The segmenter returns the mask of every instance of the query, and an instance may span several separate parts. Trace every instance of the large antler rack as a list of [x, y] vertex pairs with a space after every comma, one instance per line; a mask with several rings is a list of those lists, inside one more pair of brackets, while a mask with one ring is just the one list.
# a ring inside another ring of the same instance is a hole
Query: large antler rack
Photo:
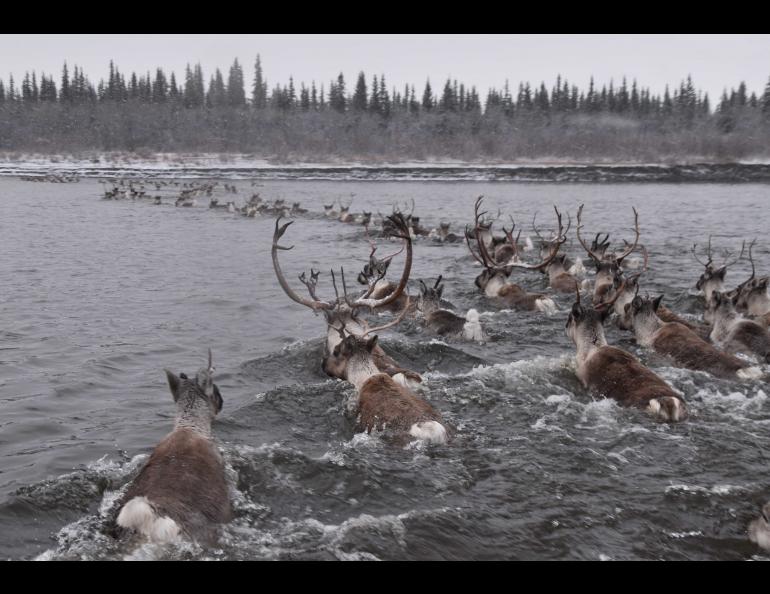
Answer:
[[370, 328], [360, 336], [364, 337], [370, 334], [377, 333], [390, 328], [400, 323], [404, 318], [410, 307], [410, 297], [407, 291], [405, 294], [406, 295], [405, 304], [402, 310], [396, 318], [387, 323], [383, 325], [372, 328]]
[[[566, 240], [562, 219], [562, 215], [554, 205], [554, 210], [557, 216], [558, 230], [556, 237], [552, 242], [551, 250], [548, 256], [542, 261], [536, 264], [530, 264], [514, 261], [510, 261], [503, 264], [496, 263], [489, 254], [484, 242], [480, 237], [479, 228], [476, 228], [476, 238], [479, 251], [482, 259], [482, 263], [488, 270], [496, 272], [505, 271], [510, 268], [520, 268], [530, 270], [539, 270], [549, 265], [556, 256], [560, 247]], [[476, 203], [476, 217], [478, 222], [481, 215], [477, 212], [484, 197], [479, 197]]]
[[[404, 217], [398, 213], [387, 218], [392, 224], [391, 235], [404, 240], [406, 249], [406, 258], [402, 275], [398, 284], [392, 292], [378, 300], [370, 298], [372, 287], [358, 298], [352, 298], [347, 295], [344, 268], [340, 270], [343, 289], [343, 296], [339, 295], [335, 276], [332, 270], [332, 281], [335, 289], [336, 297], [333, 302], [321, 300], [316, 296], [316, 285], [320, 273], [311, 268], [310, 279], [307, 279], [304, 272], [299, 276], [300, 281], [307, 287], [311, 299], [298, 295], [291, 287], [285, 277], [279, 263], [278, 256], [278, 250], [291, 250], [294, 246], [286, 247], [279, 245], [279, 241], [293, 221], [280, 225], [281, 216], [276, 221], [271, 253], [274, 269], [280, 285], [289, 298], [296, 302], [306, 306], [316, 312], [320, 310], [329, 312], [346, 305], [350, 308], [367, 307], [372, 309], [390, 304], [398, 298], [405, 290], [411, 270], [412, 260], [412, 243]], [[389, 259], [397, 254], [392, 254]]]
[[738, 262], [742, 258], [745, 251], [745, 239], [742, 243], [742, 247], [738, 257], [731, 261], [729, 259], [731, 255], [729, 251], [725, 249], [724, 255], [725, 253], [725, 259], [723, 263], [723, 267], [731, 266]]
[[695, 260], [706, 268], [712, 267], [713, 261], [711, 243], [712, 236], [710, 234], [709, 237], [706, 254], [709, 259], [705, 262], [699, 259], [696, 253], [697, 243], [693, 244], [691, 251], [693, 256]]
[[515, 222], [512, 216], [509, 216], [512, 224], [510, 232], [503, 225], [502, 229], [509, 243], [512, 247], [513, 251], [513, 255], [512, 260], [519, 261], [518, 243], [522, 232], [521, 227], [515, 239], [513, 237], [513, 232], [516, 226]]
[[474, 226], [472, 232], [466, 224], [465, 235], [466, 243], [472, 255], [481, 265], [486, 267], [487, 265], [480, 250], [477, 254], [471, 246], [470, 239], [475, 239], [477, 242], [477, 246], [483, 242], [480, 238], [480, 231], [482, 223], [482, 218], [487, 211], [479, 212], [479, 209], [483, 200], [483, 196], [479, 196], [476, 200], [474, 207]]
[[294, 246], [287, 247], [279, 245], [278, 242], [288, 228], [295, 221], [291, 221], [281, 226], [280, 222], [282, 218], [280, 215], [276, 221], [271, 252], [274, 269], [280, 285], [289, 298], [302, 305], [309, 307], [315, 312], [322, 310], [328, 311], [334, 309], [336, 304], [318, 299], [315, 295], [315, 286], [318, 276], [318, 271], [314, 274], [311, 268], [311, 281], [305, 281], [303, 277], [300, 277], [303, 283], [305, 283], [311, 293], [311, 299], [298, 295], [289, 285], [281, 269], [278, 258], [278, 251], [281, 250], [287, 251], [293, 249]]
[[[640, 235], [638, 220], [638, 213], [635, 207], [632, 208], [634, 215], [634, 223], [635, 239], [632, 245], [624, 240], [627, 249], [619, 256], [613, 256], [615, 262], [619, 264], [631, 253], [636, 249]], [[582, 222], [582, 212], [585, 204], [581, 204], [578, 210], [577, 219], [577, 237], [581, 245], [591, 258], [597, 263], [603, 262], [603, 258], [587, 245], [580, 235], [580, 231], [583, 227]], [[600, 234], [597, 234], [593, 245], [598, 248], [604, 245], [608, 238], [608, 233], [603, 241], [599, 241]]]

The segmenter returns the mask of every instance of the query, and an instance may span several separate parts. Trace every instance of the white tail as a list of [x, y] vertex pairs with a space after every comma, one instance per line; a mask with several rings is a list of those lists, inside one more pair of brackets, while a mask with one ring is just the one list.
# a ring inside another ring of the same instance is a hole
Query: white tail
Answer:
[[542, 297], [535, 301], [537, 310], [546, 313], [550, 315], [555, 313], [558, 311], [555, 302], [550, 298], [546, 297]]
[[466, 322], [463, 327], [463, 337], [468, 340], [472, 340], [478, 342], [486, 342], [486, 337], [481, 326], [479, 312], [475, 309], [470, 309], [466, 315]]
[[117, 523], [122, 527], [135, 530], [153, 542], [162, 543], [174, 542], [179, 536], [180, 530], [175, 521], [167, 517], [159, 517], [153, 509], [146, 497], [135, 497], [124, 505], [117, 519]]
[[584, 276], [586, 273], [586, 269], [580, 257], [577, 257], [574, 264], [572, 266], [568, 271], [568, 273], [574, 276]]
[[534, 246], [532, 241], [530, 237], [528, 235], [525, 240], [525, 242], [524, 251], [528, 252], [534, 250]]
[[412, 436], [427, 442], [441, 444], [446, 443], [447, 439], [447, 435], [445, 427], [440, 423], [436, 421], [426, 421], [413, 424], [409, 432]]
[[762, 368], [755, 366], [739, 369], [736, 374], [738, 378], [742, 379], [757, 380], [762, 379], [763, 375]]

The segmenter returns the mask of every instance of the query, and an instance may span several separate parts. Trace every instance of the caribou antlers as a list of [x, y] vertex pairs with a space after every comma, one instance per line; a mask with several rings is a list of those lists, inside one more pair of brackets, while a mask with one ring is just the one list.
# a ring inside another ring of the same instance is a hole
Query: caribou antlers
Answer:
[[[558, 231], [555, 239], [551, 241], [551, 250], [548, 256], [543, 260], [536, 264], [530, 264], [519, 262], [515, 258], [503, 263], [498, 263], [491, 257], [481, 236], [481, 218], [486, 212], [479, 212], [483, 198], [481, 195], [476, 201], [474, 209], [476, 225], [475, 232], [475, 237], [480, 257], [475, 253], [470, 244], [470, 234], [466, 229], [466, 241], [471, 252], [476, 259], [487, 269], [495, 272], [504, 271], [512, 267], [533, 270], [539, 270], [548, 266], [556, 256], [561, 245], [566, 241], [566, 237], [562, 219], [562, 215], [554, 205], [554, 209], [557, 219], [558, 227]], [[512, 240], [512, 229], [510, 234], [506, 230], [506, 234]]]
[[[697, 243], [693, 245], [691, 252], [695, 260], [706, 268], [713, 268], [713, 260], [711, 240], [713, 235], [709, 235], [709, 237], [706, 254], [709, 259], [705, 262], [699, 259], [695, 251], [697, 247]], [[742, 244], [741, 252], [737, 258], [731, 262], [728, 261], [730, 254], [729, 250], [725, 250], [725, 259], [722, 265], [724, 267], [733, 265], [742, 258], [745, 250], [745, 239]], [[751, 245], [753, 245], [753, 241]]]
[[[592, 248], [588, 247], [580, 235], [580, 231], [583, 226], [581, 220], [584, 203], [578, 208], [577, 221], [577, 237], [584, 249], [593, 260], [597, 263], [604, 261], [603, 255], [609, 244], [608, 239], [609, 235], [605, 234], [604, 240], [600, 240], [600, 234], [597, 234], [592, 244]], [[626, 248], [624, 252], [619, 256], [613, 255], [612, 257], [615, 262], [619, 264], [636, 249], [640, 235], [638, 220], [638, 213], [635, 207], [631, 207], [634, 213], [634, 221], [635, 239], [633, 244], [624, 241]], [[602, 249], [602, 255], [597, 255], [596, 250]]]
[[[404, 240], [406, 249], [406, 257], [403, 272], [399, 283], [391, 293], [380, 299], [374, 299], [370, 298], [372, 287], [362, 295], [354, 299], [347, 295], [344, 269], [340, 269], [344, 295], [340, 296], [336, 284], [336, 279], [332, 270], [332, 281], [335, 289], [336, 297], [334, 301], [325, 301], [317, 297], [316, 292], [317, 282], [320, 272], [311, 269], [309, 280], [303, 272], [298, 279], [306, 286], [311, 298], [301, 297], [290, 286], [281, 269], [278, 258], [278, 250], [291, 250], [294, 246], [287, 247], [279, 245], [279, 241], [293, 221], [280, 225], [281, 216], [276, 221], [271, 253], [275, 272], [280, 285], [289, 298], [316, 311], [329, 311], [340, 308], [345, 304], [351, 309], [359, 307], [368, 307], [372, 309], [390, 304], [398, 298], [404, 291], [411, 271], [412, 259], [412, 245], [411, 240], [406, 222], [401, 214], [397, 213], [387, 218], [391, 224], [391, 235]], [[387, 257], [388, 262], [400, 251]], [[369, 257], [373, 258], [374, 248]]]
[[693, 244], [692, 250], [691, 251], [695, 260], [706, 268], [709, 268], [713, 263], [711, 243], [712, 236], [709, 235], [707, 250], [707, 254], [708, 258], [707, 262], [704, 262], [699, 259], [695, 251], [697, 247], [697, 243]]

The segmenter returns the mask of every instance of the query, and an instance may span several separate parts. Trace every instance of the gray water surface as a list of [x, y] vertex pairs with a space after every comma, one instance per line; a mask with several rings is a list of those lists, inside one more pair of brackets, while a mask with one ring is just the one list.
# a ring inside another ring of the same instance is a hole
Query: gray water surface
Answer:
[[[416, 240], [412, 283], [444, 274], [445, 296], [461, 310], [478, 309], [492, 340], [484, 345], [437, 340], [410, 320], [380, 336], [384, 347], [403, 363], [425, 374], [424, 396], [458, 429], [456, 440], [445, 446], [396, 448], [374, 436], [356, 435], [345, 403], [354, 390], [320, 371], [324, 319], [288, 299], [277, 284], [269, 256], [274, 221], [209, 210], [203, 199], [197, 208], [100, 199], [103, 187], [92, 178], [69, 184], [31, 183], [7, 176], [0, 185], [0, 558], [440, 559], [767, 559], [747, 538], [746, 527], [769, 497], [770, 406], [765, 382], [733, 382], [675, 368], [637, 347], [628, 335], [608, 327], [607, 340], [638, 355], [683, 394], [693, 414], [680, 425], [658, 424], [640, 412], [590, 398], [574, 375], [574, 348], [563, 331], [572, 296], [555, 297], [561, 311], [553, 315], [502, 310], [479, 295], [472, 281], [480, 269], [463, 244], [445, 245]], [[290, 227], [283, 243], [297, 247], [281, 254], [285, 274], [299, 291], [298, 273], [321, 267], [320, 295], [333, 295], [328, 268], [343, 265], [353, 278], [366, 261], [370, 250], [361, 228], [321, 219], [322, 204], [355, 194], [352, 210], [390, 211], [393, 204], [413, 200], [425, 226], [449, 220], [457, 234], [472, 218], [474, 197], [484, 193], [490, 211], [514, 215], [526, 234], [535, 211], [544, 228], [552, 225], [552, 203], [575, 216], [578, 204], [585, 203], [586, 235], [602, 230], [631, 240], [632, 205], [636, 205], [651, 265], [642, 289], [665, 294], [668, 307], [695, 318], [703, 309], [694, 287], [701, 270], [688, 251], [713, 232], [715, 246], [739, 250], [741, 239], [759, 238], [755, 254], [760, 274], [768, 273], [769, 185], [562, 184], [321, 181], [261, 181], [257, 188], [238, 180], [240, 203], [255, 189], [265, 198], [299, 201], [312, 211]], [[233, 486], [236, 517], [226, 528], [219, 549], [204, 549], [194, 545], [160, 547], [112, 542], [102, 531], [102, 514], [173, 423], [174, 408], [162, 368], [194, 374], [211, 346], [225, 407], [214, 424]], [[546, 290], [546, 280], [537, 273], [517, 272], [514, 278], [532, 290]], [[749, 268], [743, 263], [728, 270], [729, 287], [744, 279]], [[572, 225], [567, 253], [582, 256]], [[400, 271], [401, 256], [391, 266], [391, 276]], [[382, 240], [383, 252], [398, 245]]]

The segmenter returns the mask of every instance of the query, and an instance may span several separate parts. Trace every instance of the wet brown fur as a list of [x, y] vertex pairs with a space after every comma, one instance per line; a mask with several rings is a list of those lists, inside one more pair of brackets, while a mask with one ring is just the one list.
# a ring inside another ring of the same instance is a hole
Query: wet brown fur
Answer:
[[400, 367], [398, 363], [383, 350], [378, 343], [375, 347], [372, 353], [373, 360], [377, 368], [382, 372], [390, 376], [401, 373], [408, 379], [421, 383], [423, 378], [416, 372]]
[[190, 429], [178, 428], [164, 438], [157, 446], [137, 477], [130, 486], [115, 509], [119, 510], [134, 497], [146, 497], [158, 515], [170, 517], [191, 537], [210, 541], [214, 536], [211, 524], [227, 523], [232, 518], [232, 512], [222, 457], [213, 441]]
[[696, 324], [688, 321], [681, 317], [665, 306], [661, 305], [656, 312], [659, 318], [664, 322], [675, 322], [685, 326], [696, 334], [700, 338], [708, 342], [710, 341], [709, 334], [710, 336], [711, 328], [708, 324]]
[[411, 427], [415, 423], [426, 421], [435, 421], [444, 425], [441, 415], [427, 402], [423, 400], [407, 389], [397, 383], [389, 376], [385, 374], [378, 374], [369, 378], [362, 386], [359, 395], [359, 413], [358, 430], [370, 432], [374, 429], [379, 430], [387, 429], [395, 432], [408, 433]]
[[744, 350], [748, 348], [750, 352], [758, 356], [763, 363], [770, 363], [770, 336], [765, 328], [758, 323], [752, 320], [745, 319], [739, 321], [736, 327], [730, 334], [730, 338], [727, 344], [728, 347], [738, 351]]
[[[613, 346], [601, 346], [591, 355], [586, 364], [583, 381], [587, 388], [596, 395], [612, 398], [625, 406], [631, 406], [646, 408], [651, 399], [669, 397], [682, 400], [659, 376], [643, 365], [631, 354]], [[663, 407], [666, 401], [661, 401]]]
[[527, 293], [521, 286], [511, 283], [506, 283], [500, 289], [497, 296], [500, 299], [508, 306], [514, 309], [519, 310], [533, 311], [537, 309], [536, 301], [548, 297], [544, 294], [534, 293]]
[[723, 378], [734, 377], [738, 370], [746, 368], [750, 365], [734, 356], [718, 350], [712, 344], [705, 341], [689, 328], [677, 322], [671, 322], [665, 324], [655, 332], [652, 344], [655, 351], [670, 357], [678, 364], [688, 369], [704, 371]]
[[552, 290], [562, 293], [574, 293], [577, 280], [575, 277], [566, 272], [564, 272], [555, 277], [550, 283]]
[[462, 333], [467, 318], [465, 318], [447, 310], [438, 309], [433, 311], [426, 316], [426, 325], [441, 336]]

